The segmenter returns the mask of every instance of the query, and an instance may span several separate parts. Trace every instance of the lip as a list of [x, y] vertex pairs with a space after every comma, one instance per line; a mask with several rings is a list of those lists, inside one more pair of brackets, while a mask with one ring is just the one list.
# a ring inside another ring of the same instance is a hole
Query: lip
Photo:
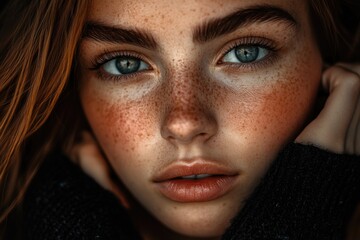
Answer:
[[[153, 181], [156, 187], [162, 195], [171, 200], [184, 203], [191, 202], [202, 202], [214, 200], [223, 196], [228, 193], [232, 189], [239, 174], [234, 170], [215, 162], [200, 158], [199, 158], [188, 161], [185, 160], [181, 161], [177, 161], [164, 169], [159, 174], [154, 177]], [[181, 177], [193, 175], [199, 175], [201, 174], [209, 174], [211, 176], [200, 179], [182, 179]]]

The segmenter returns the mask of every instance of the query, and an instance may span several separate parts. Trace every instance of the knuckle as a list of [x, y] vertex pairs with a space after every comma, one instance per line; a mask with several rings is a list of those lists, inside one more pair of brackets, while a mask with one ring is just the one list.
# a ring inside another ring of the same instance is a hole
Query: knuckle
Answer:
[[341, 66], [337, 65], [336, 65], [329, 68], [324, 71], [323, 76], [328, 79], [333, 87], [339, 86], [343, 86], [353, 90], [354, 91], [360, 91], [360, 75]]
[[337, 65], [333, 66], [332, 66], [328, 68], [325, 70], [324, 70], [323, 74], [326, 78], [330, 78], [330, 76], [339, 75], [335, 73], [339, 72], [342, 68], [339, 66], [335, 66]]
[[351, 86], [356, 87], [360, 87], [360, 79], [359, 75], [353, 72], [347, 71], [344, 74], [344, 79], [347, 83], [348, 84]]
[[343, 71], [343, 73], [337, 77], [335, 85], [340, 85], [346, 88], [350, 91], [354, 93], [359, 93], [360, 91], [360, 77], [356, 73], [348, 71]]

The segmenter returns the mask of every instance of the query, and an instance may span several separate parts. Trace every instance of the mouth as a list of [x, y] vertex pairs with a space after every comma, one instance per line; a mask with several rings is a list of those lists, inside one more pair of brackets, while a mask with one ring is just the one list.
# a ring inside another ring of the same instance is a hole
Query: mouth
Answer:
[[173, 201], [185, 203], [194, 202], [203, 202], [217, 199], [225, 195], [233, 189], [236, 180], [239, 174], [235, 171], [224, 166], [222, 166], [212, 162], [201, 161], [196, 161], [192, 163], [177, 162], [177, 163], [168, 167], [152, 180], [154, 181], [156, 187], [163, 196]]

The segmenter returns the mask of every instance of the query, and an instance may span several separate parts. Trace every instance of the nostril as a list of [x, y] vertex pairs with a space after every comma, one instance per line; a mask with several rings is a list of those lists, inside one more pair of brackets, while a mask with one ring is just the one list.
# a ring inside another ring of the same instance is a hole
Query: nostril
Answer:
[[212, 136], [217, 132], [217, 123], [213, 115], [209, 113], [207, 109], [202, 108], [200, 104], [196, 105], [177, 105], [170, 108], [168, 112], [165, 113], [161, 128], [162, 137], [172, 142], [184, 143], [188, 143], [196, 139], [204, 142]]
[[163, 125], [162, 132], [162, 137], [172, 142], [184, 143], [188, 143], [197, 139], [197, 141], [205, 141], [209, 138], [216, 132], [214, 124], [210, 121], [193, 121], [193, 119], [186, 119], [183, 118], [175, 120], [173, 118], [172, 121], [168, 121]]

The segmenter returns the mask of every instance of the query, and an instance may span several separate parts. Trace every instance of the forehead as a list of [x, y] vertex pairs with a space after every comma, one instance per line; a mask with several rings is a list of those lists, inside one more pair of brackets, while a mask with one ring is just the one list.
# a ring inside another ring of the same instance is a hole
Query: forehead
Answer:
[[88, 20], [97, 21], [114, 25], [125, 26], [129, 26], [140, 29], [146, 29], [154, 32], [164, 30], [168, 30], [170, 26], [178, 25], [174, 31], [181, 32], [188, 30], [202, 22], [215, 18], [219, 18], [240, 9], [244, 9], [256, 6], [272, 6], [281, 8], [290, 13], [296, 19], [300, 22], [307, 17], [307, 1], [291, 0], [143, 0], [139, 1], [123, 0], [93, 0], [88, 16]]

